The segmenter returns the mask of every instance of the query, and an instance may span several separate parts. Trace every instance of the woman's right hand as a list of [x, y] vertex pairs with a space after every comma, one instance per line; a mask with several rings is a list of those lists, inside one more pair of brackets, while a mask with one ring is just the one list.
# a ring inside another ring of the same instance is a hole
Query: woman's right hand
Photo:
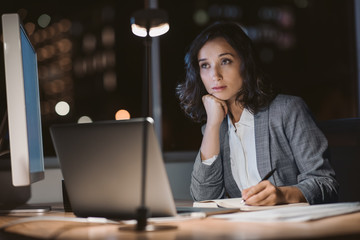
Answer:
[[219, 126], [225, 117], [228, 111], [228, 109], [227, 105], [225, 101], [221, 100], [210, 94], [209, 94], [202, 96], [202, 101], [206, 111], [207, 115], [207, 125], [210, 126], [218, 125]]
[[202, 100], [207, 114], [207, 121], [200, 150], [201, 154], [201, 159], [204, 160], [209, 159], [214, 156], [219, 154], [220, 148], [219, 138], [219, 134], [220, 126], [228, 111], [228, 108], [226, 102], [221, 100], [210, 94], [202, 96]]

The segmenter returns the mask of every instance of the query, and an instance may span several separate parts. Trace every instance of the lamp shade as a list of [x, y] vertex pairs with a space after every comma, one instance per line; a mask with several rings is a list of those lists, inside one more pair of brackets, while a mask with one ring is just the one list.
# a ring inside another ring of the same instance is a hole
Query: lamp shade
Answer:
[[131, 27], [133, 34], [141, 37], [145, 37], [149, 34], [150, 37], [154, 37], [162, 35], [166, 33], [169, 29], [168, 17], [166, 12], [162, 10], [158, 9], [145, 9], [136, 11], [130, 19], [131, 23]]

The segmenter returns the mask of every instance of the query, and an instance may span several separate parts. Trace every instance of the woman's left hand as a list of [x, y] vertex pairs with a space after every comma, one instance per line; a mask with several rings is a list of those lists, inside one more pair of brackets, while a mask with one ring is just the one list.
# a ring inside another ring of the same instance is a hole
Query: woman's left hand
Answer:
[[246, 204], [251, 205], [274, 205], [286, 203], [290, 203], [307, 202], [303, 195], [301, 191], [297, 187], [291, 186], [277, 187], [273, 185], [270, 181], [266, 180], [267, 181], [262, 181], [258, 184], [249, 188], [242, 190], [242, 197], [246, 202]]

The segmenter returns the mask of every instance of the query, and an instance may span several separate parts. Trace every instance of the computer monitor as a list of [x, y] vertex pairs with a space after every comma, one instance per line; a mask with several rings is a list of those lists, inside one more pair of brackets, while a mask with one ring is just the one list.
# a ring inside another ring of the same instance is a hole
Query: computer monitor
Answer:
[[22, 24], [18, 14], [2, 14], [3, 43], [4, 49], [5, 76], [8, 128], [11, 165], [12, 184], [16, 187], [29, 185], [44, 178], [44, 163], [42, 137], [39, 87], [37, 65], [37, 55], [30, 41]]

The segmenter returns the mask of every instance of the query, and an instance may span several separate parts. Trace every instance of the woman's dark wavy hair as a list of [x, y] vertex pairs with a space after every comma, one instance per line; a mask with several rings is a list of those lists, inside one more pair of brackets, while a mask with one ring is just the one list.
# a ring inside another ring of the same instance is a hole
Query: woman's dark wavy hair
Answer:
[[275, 95], [270, 84], [265, 81], [265, 77], [260, 65], [259, 58], [252, 43], [239, 24], [232, 22], [216, 22], [205, 29], [193, 40], [185, 57], [185, 66], [186, 74], [185, 81], [177, 86], [176, 91], [180, 101], [180, 105], [187, 115], [196, 122], [201, 122], [206, 121], [206, 112], [202, 102], [202, 96], [208, 94], [202, 82], [200, 75], [200, 71], [198, 61], [198, 53], [207, 41], [220, 37], [224, 38], [237, 52], [241, 60], [240, 74], [243, 79], [242, 89], [238, 92], [237, 100], [246, 108], [254, 114], [263, 108], [268, 106], [273, 99]]

